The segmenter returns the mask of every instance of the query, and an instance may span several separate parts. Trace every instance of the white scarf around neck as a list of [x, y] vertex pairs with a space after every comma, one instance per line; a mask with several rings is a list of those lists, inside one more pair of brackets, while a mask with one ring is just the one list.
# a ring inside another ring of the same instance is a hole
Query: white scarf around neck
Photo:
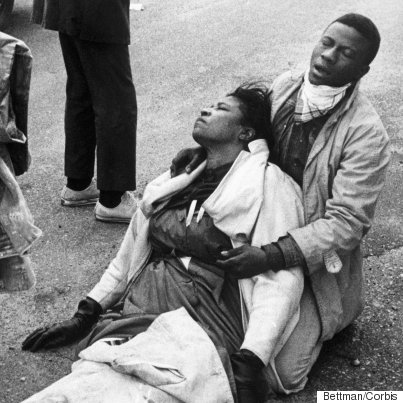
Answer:
[[316, 114], [324, 115], [338, 104], [344, 96], [347, 90], [351, 86], [351, 82], [341, 87], [334, 87], [323, 85], [315, 85], [310, 83], [309, 78], [309, 69], [305, 74], [304, 79], [299, 96], [302, 106], [301, 116], [303, 120], [310, 120], [309, 116], [316, 117], [310, 115], [318, 115]]

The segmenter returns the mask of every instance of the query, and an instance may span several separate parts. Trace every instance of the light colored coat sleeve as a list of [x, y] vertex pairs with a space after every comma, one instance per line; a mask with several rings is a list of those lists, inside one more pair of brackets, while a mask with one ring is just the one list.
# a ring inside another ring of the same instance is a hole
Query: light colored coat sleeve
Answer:
[[111, 262], [106, 270], [100, 280], [90, 292], [88, 296], [97, 301], [102, 307], [105, 310], [111, 307], [119, 301], [123, 296], [128, 284], [138, 271], [142, 269], [148, 260], [151, 252], [151, 247], [148, 241], [148, 221], [139, 208], [137, 210], [131, 221], [119, 250], [116, 256]]
[[[374, 215], [376, 203], [384, 184], [386, 171], [390, 156], [387, 136], [379, 117], [368, 120], [368, 116], [357, 116], [350, 124], [343, 146], [338, 167], [332, 168], [336, 171], [330, 192], [330, 196], [326, 202], [323, 217], [315, 220], [303, 227], [288, 232], [297, 243], [304, 256], [310, 274], [323, 267], [324, 255], [330, 251], [336, 251], [340, 255], [347, 254], [358, 246], [364, 236], [370, 228]], [[305, 205], [310, 202], [305, 198]]]
[[123, 298], [128, 285], [144, 267], [147, 263], [151, 253], [151, 247], [148, 237], [149, 221], [148, 219], [154, 211], [157, 200], [160, 208], [162, 205], [162, 201], [167, 200], [174, 194], [189, 185], [203, 170], [205, 166], [205, 161], [190, 174], [183, 174], [171, 179], [169, 170], [162, 174], [147, 185], [140, 205], [132, 219], [117, 255], [110, 264], [99, 282], [88, 295], [99, 303], [105, 310], [111, 307]]

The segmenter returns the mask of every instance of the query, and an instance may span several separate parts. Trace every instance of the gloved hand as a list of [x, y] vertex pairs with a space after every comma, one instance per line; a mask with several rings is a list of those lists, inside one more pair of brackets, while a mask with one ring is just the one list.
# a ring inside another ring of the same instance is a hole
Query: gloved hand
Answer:
[[261, 377], [264, 366], [263, 362], [254, 354], [247, 350], [241, 350], [231, 355], [231, 361], [237, 393], [238, 403], [256, 403], [261, 402], [261, 396], [265, 393], [261, 390], [262, 386]]
[[221, 258], [215, 262], [217, 266], [227, 272], [230, 276], [238, 279], [249, 278], [267, 271], [270, 269], [266, 253], [260, 248], [246, 244], [236, 248], [221, 252]]
[[39, 328], [36, 330], [25, 339], [22, 344], [22, 349], [35, 352], [41, 349], [49, 349], [64, 346], [72, 343], [84, 337], [91, 329], [98, 319], [100, 314], [102, 313], [102, 307], [94, 300], [88, 297], [85, 299], [80, 301], [76, 312], [71, 319], [47, 327]]
[[172, 161], [170, 169], [171, 173], [171, 177], [175, 177], [184, 171], [189, 174], [203, 162], [206, 158], [206, 151], [200, 147], [195, 148], [190, 148], [181, 150]]

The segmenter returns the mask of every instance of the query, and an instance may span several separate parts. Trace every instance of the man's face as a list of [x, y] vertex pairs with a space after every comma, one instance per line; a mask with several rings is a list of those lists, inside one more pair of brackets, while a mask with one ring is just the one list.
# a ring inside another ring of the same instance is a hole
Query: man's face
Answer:
[[326, 29], [313, 51], [311, 58], [309, 74], [309, 81], [315, 85], [325, 85], [335, 87], [339, 87], [359, 79], [368, 72], [369, 68], [366, 62], [369, 48], [369, 43], [360, 33], [353, 28], [335, 21]]
[[196, 119], [192, 134], [194, 140], [203, 146], [223, 144], [226, 144], [238, 141], [238, 136], [242, 128], [241, 124], [243, 115], [240, 109], [240, 101], [236, 98], [231, 96], [227, 96], [210, 107], [202, 109], [200, 117]]

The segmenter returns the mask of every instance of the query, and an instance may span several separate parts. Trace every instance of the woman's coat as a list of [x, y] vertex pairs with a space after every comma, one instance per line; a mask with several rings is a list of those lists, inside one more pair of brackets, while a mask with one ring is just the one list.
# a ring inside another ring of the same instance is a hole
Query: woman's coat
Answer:
[[[237, 241], [240, 233], [256, 247], [276, 240], [290, 229], [303, 225], [303, 212], [298, 186], [274, 164], [267, 164], [268, 150], [265, 140], [257, 140], [249, 144], [251, 152], [242, 151], [218, 187], [202, 206], [213, 219], [217, 227], [229, 236], [235, 246], [240, 246]], [[240, 286], [244, 308], [245, 339], [242, 347], [251, 350], [267, 364], [282, 347], [298, 321], [299, 315], [299, 303], [303, 288], [303, 270], [299, 267], [276, 273], [269, 271], [249, 279], [240, 280]], [[191, 183], [204, 169], [204, 164], [190, 174], [184, 174], [174, 178], [167, 172], [149, 184], [145, 190], [141, 207], [132, 220], [117, 256], [111, 263], [99, 282], [88, 295], [107, 309], [126, 296], [126, 290], [146, 265], [151, 252], [151, 246], [148, 240], [148, 217], [173, 195]]]

